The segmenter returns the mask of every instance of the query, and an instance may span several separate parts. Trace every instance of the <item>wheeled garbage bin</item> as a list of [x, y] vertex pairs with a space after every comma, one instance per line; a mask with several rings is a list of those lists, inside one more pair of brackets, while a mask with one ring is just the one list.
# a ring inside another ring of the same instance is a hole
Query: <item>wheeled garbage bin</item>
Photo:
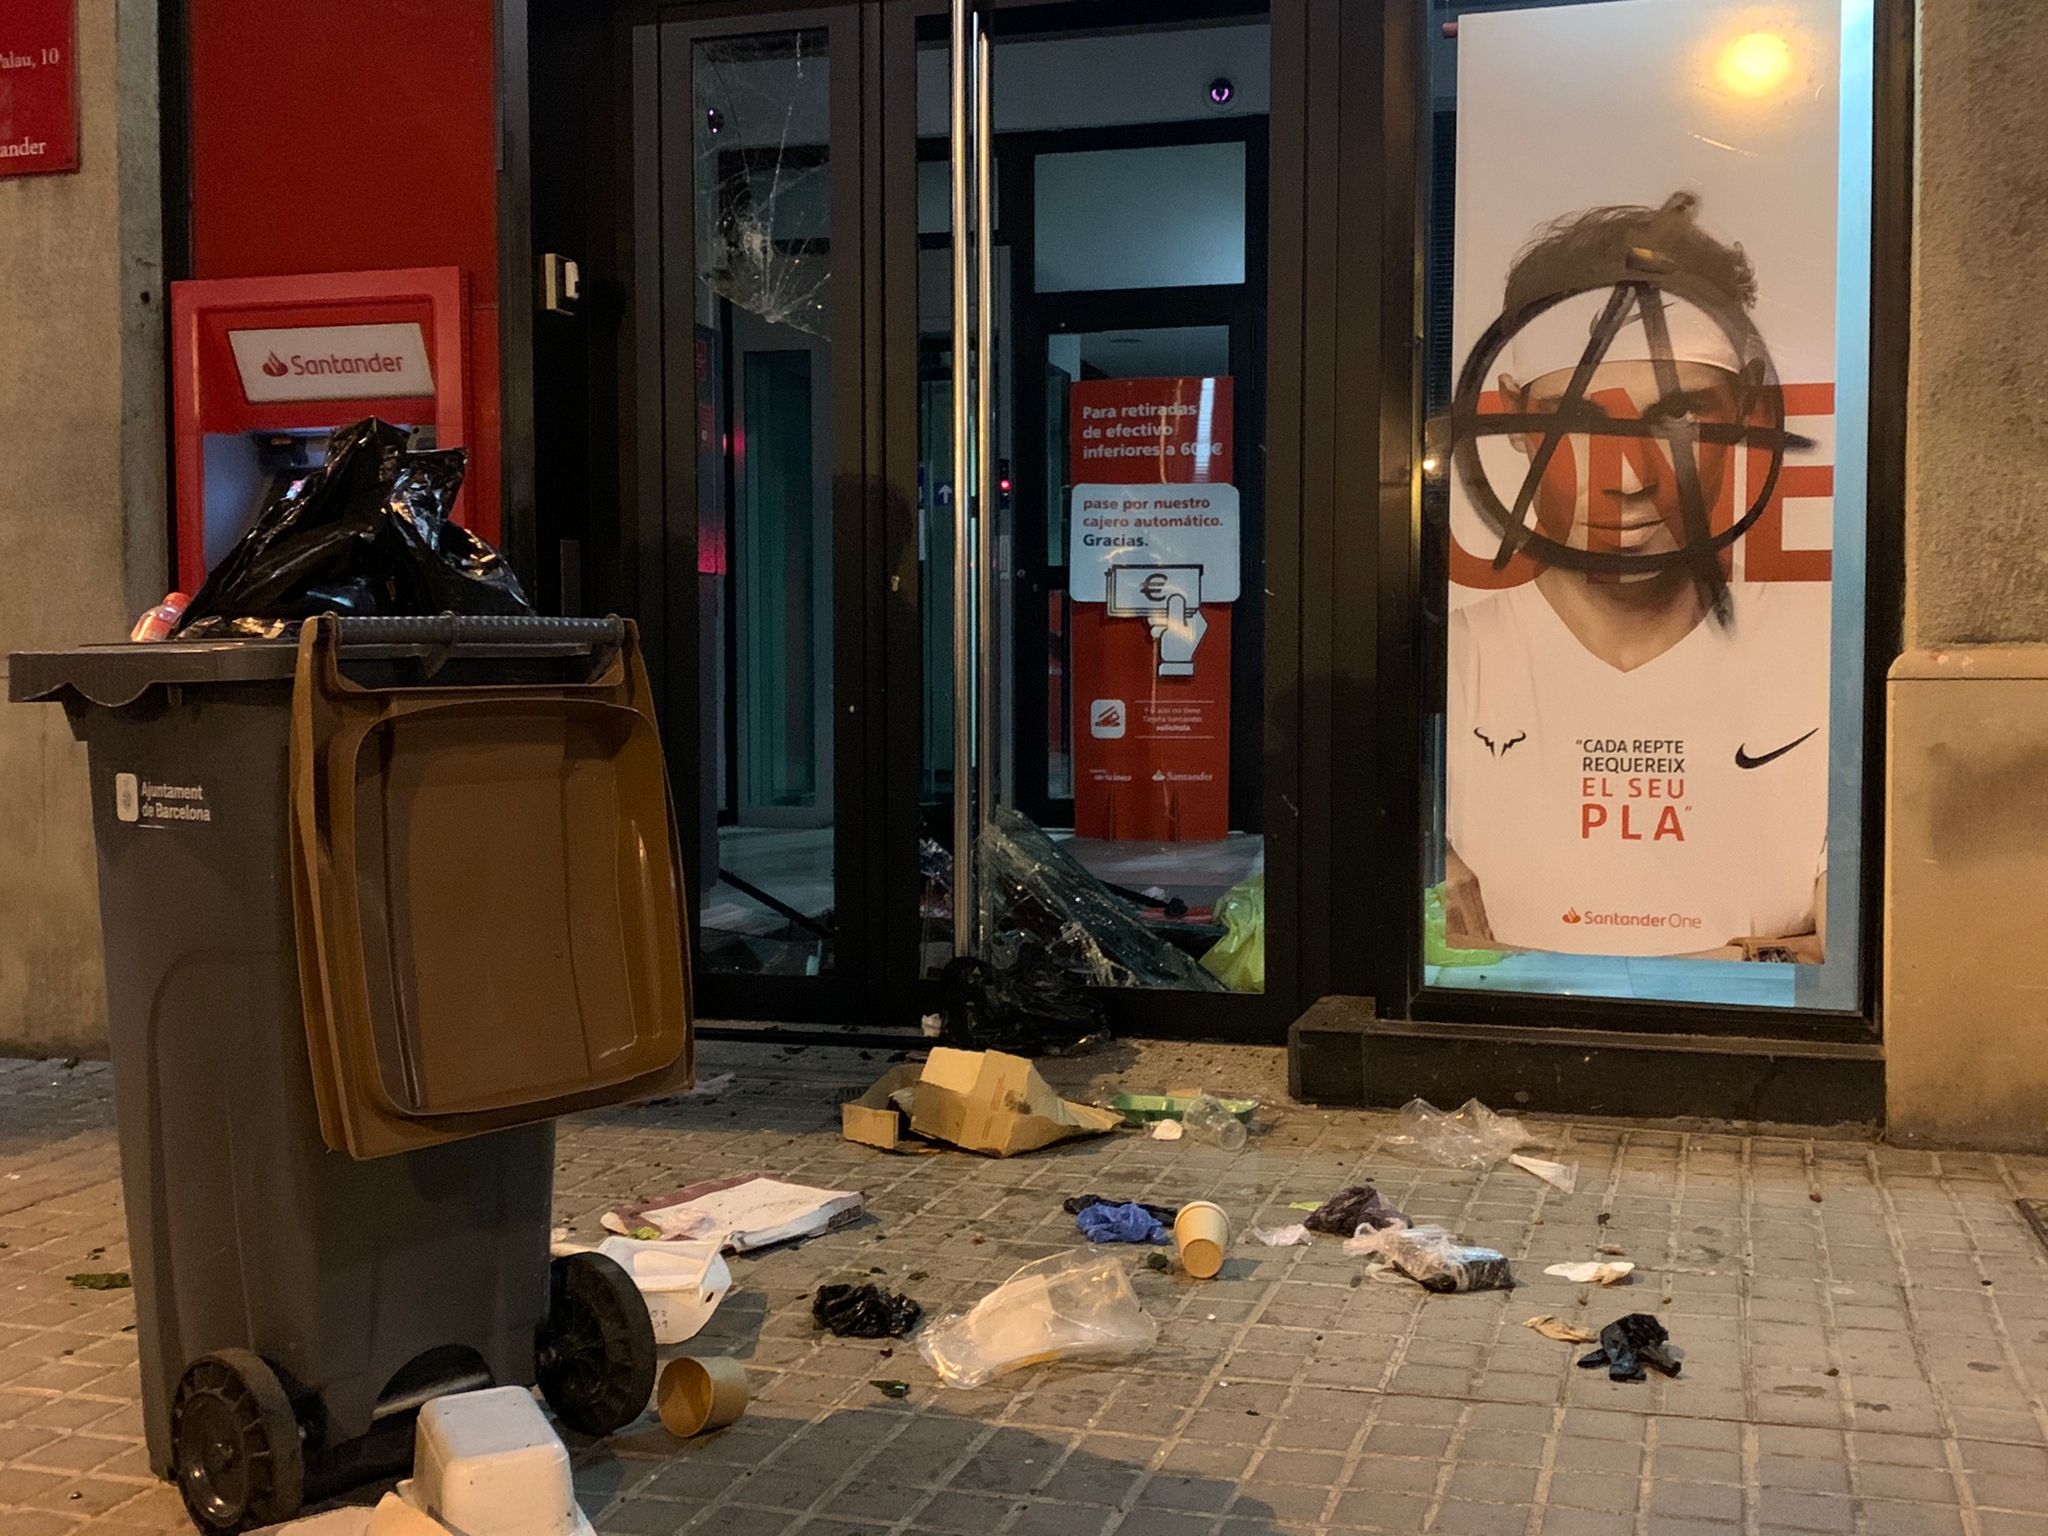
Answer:
[[638, 1416], [652, 1392], [654, 1346], [644, 1304], [624, 1271], [596, 1254], [549, 1261], [555, 1116], [686, 1085], [691, 1071], [686, 946], [677, 841], [647, 678], [630, 622], [532, 618], [328, 618], [305, 621], [296, 638], [100, 646], [12, 657], [11, 698], [61, 701], [89, 753], [116, 1099], [149, 1457], [204, 1530], [233, 1531], [290, 1517], [306, 1499], [406, 1464], [410, 1414], [440, 1391], [536, 1381], [567, 1426], [602, 1435]]

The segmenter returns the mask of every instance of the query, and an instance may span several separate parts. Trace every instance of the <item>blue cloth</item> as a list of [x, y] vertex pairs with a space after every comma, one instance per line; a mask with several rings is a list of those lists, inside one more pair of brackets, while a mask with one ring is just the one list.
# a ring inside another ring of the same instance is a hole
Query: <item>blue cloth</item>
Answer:
[[1109, 1242], [1163, 1244], [1169, 1241], [1167, 1230], [1141, 1203], [1114, 1204], [1102, 1203], [1086, 1207], [1076, 1214], [1078, 1229], [1092, 1242]]

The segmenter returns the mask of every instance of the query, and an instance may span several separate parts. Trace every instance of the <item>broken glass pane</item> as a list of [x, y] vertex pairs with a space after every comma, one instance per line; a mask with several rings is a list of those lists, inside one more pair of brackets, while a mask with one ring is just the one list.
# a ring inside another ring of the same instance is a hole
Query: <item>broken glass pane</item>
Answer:
[[830, 259], [829, 66], [824, 30], [802, 30], [706, 41], [695, 46], [693, 72], [696, 155], [698, 275], [713, 293], [763, 320], [821, 336], [826, 335]]

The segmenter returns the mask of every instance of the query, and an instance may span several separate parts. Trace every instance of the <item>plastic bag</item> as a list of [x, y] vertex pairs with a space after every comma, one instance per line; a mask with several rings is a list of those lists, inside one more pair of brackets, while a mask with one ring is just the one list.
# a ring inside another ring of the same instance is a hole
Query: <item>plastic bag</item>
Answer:
[[1424, 947], [1424, 964], [1447, 967], [1476, 967], [1498, 965], [1505, 957], [1503, 952], [1485, 949], [1463, 949], [1450, 946], [1446, 934], [1446, 917], [1442, 901], [1443, 885], [1429, 887], [1425, 894]]
[[923, 1307], [911, 1298], [888, 1291], [871, 1283], [859, 1284], [832, 1284], [821, 1287], [813, 1299], [812, 1314], [817, 1325], [840, 1337], [872, 1339], [908, 1336], [922, 1317]]
[[1345, 1252], [1379, 1257], [1434, 1294], [1512, 1288], [1515, 1283], [1506, 1257], [1496, 1250], [1465, 1244], [1447, 1229], [1437, 1226], [1391, 1227], [1376, 1230], [1363, 1226], [1344, 1245]]
[[1229, 888], [1215, 905], [1215, 917], [1223, 923], [1227, 933], [1201, 957], [1200, 965], [1235, 992], [1263, 992], [1265, 977], [1264, 932], [1264, 872], [1259, 872]]
[[1387, 1202], [1372, 1185], [1349, 1186], [1310, 1212], [1304, 1223], [1308, 1230], [1349, 1237], [1360, 1231], [1410, 1225], [1407, 1216]]
[[1415, 1161], [1446, 1167], [1474, 1169], [1488, 1168], [1534, 1140], [1517, 1118], [1498, 1114], [1473, 1098], [1455, 1112], [1444, 1112], [1420, 1098], [1409, 1101], [1400, 1112], [1401, 1128], [1383, 1142], [1389, 1148], [1403, 1152]]
[[325, 463], [275, 494], [187, 605], [175, 635], [183, 639], [225, 634], [275, 634], [286, 622], [329, 612], [354, 615], [525, 614], [533, 611], [511, 570], [489, 544], [448, 519], [465, 473], [465, 450], [408, 452], [406, 431], [371, 417], [332, 434]]
[[1121, 1259], [1082, 1251], [1065, 1252], [1024, 1266], [967, 1312], [951, 1315], [925, 1329], [916, 1342], [922, 1356], [946, 1385], [971, 1389], [995, 1377], [1034, 1364], [1059, 1359], [1113, 1361], [1137, 1358], [1157, 1343], [1157, 1324], [1138, 1302]]

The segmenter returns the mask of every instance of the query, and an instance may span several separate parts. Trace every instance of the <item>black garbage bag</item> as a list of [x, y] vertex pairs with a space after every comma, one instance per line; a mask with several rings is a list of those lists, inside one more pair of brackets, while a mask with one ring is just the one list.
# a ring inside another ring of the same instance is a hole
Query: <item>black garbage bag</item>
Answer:
[[1410, 1224], [1406, 1215], [1387, 1202], [1372, 1185], [1351, 1185], [1333, 1196], [1305, 1218], [1303, 1224], [1311, 1231], [1352, 1238], [1362, 1227], [1377, 1230]]
[[821, 1287], [814, 1297], [812, 1310], [815, 1323], [837, 1336], [873, 1339], [908, 1336], [922, 1316], [922, 1306], [911, 1298], [888, 1291], [872, 1283], [859, 1284], [832, 1284]]
[[1676, 1377], [1680, 1373], [1682, 1361], [1678, 1351], [1670, 1345], [1668, 1331], [1653, 1315], [1632, 1312], [1602, 1327], [1599, 1337], [1600, 1348], [1580, 1358], [1578, 1365], [1583, 1368], [1607, 1367], [1612, 1381], [1641, 1381], [1646, 1379], [1643, 1366], [1648, 1365], [1668, 1376]]
[[261, 509], [252, 527], [211, 573], [186, 609], [174, 638], [277, 633], [284, 623], [330, 612], [353, 615], [525, 614], [533, 611], [510, 568], [490, 545], [449, 518], [467, 466], [465, 450], [407, 451], [405, 430], [371, 417], [332, 434], [325, 463], [277, 493]]

